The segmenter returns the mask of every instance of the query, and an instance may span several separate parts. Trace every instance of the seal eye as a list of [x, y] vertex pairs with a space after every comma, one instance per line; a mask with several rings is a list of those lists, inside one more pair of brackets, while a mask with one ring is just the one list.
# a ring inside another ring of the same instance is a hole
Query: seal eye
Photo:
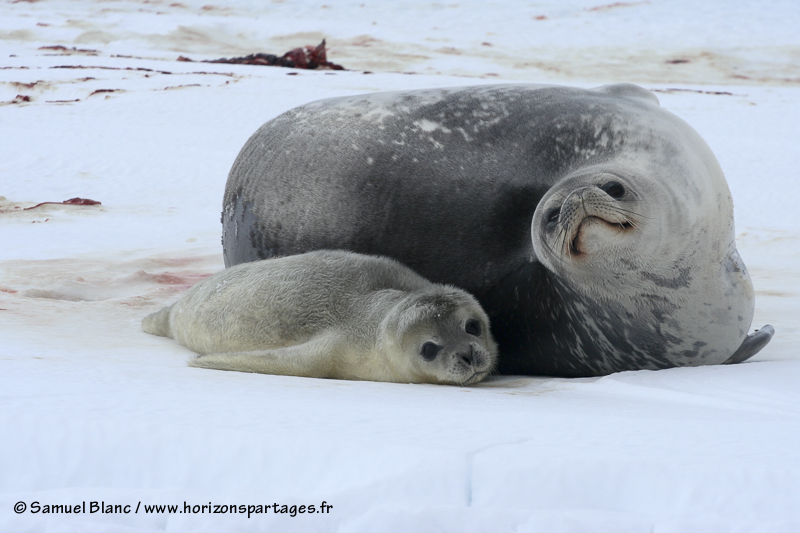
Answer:
[[469, 334], [475, 336], [480, 336], [481, 332], [481, 325], [479, 321], [474, 319], [471, 319], [466, 322], [465, 331]]
[[442, 347], [432, 342], [427, 342], [422, 346], [421, 353], [422, 357], [427, 361], [431, 361], [436, 358], [440, 351], [441, 351]]
[[547, 223], [551, 225], [556, 223], [559, 221], [560, 213], [560, 208], [552, 208], [546, 215]]
[[614, 181], [610, 181], [599, 187], [614, 199], [619, 200], [625, 195], [625, 189], [621, 183]]

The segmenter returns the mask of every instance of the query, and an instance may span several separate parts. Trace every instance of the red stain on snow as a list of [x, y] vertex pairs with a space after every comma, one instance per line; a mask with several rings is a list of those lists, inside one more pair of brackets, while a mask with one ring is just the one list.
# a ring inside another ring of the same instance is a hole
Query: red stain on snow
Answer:
[[197, 273], [187, 274], [175, 274], [167, 272], [163, 273], [150, 275], [152, 280], [160, 284], [173, 285], [184, 285], [191, 286], [205, 278], [209, 277], [213, 274], [201, 274]]
[[586, 11], [602, 11], [616, 8], [625, 7], [631, 7], [636, 5], [649, 4], [649, 1], [642, 2], [617, 2], [610, 4], [597, 6], [589, 8], [585, 8]]

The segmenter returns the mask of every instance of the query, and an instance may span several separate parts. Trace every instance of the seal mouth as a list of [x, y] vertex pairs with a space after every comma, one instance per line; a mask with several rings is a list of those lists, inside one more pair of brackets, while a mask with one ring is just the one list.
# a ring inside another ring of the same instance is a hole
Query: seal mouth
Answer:
[[474, 384], [484, 378], [489, 372], [488, 370], [484, 370], [486, 371], [474, 372], [469, 378], [457, 383], [462, 386]]
[[591, 215], [584, 218], [580, 223], [576, 225], [572, 236], [568, 241], [568, 254], [573, 257], [587, 256], [590, 252], [585, 233], [586, 234], [590, 227], [600, 225], [620, 232], [624, 232], [634, 228], [634, 223], [629, 220], [620, 221], [620, 222], [607, 220], [601, 217]]
[[618, 182], [614, 181], [602, 186], [587, 186], [575, 190], [562, 199], [560, 206], [552, 202], [545, 213], [544, 222], [551, 231], [557, 227], [556, 247], [566, 260], [584, 259], [589, 255], [603, 252], [618, 245], [615, 241], [619, 235], [640, 227], [640, 222], [647, 217], [630, 209], [638, 205], [635, 197]]

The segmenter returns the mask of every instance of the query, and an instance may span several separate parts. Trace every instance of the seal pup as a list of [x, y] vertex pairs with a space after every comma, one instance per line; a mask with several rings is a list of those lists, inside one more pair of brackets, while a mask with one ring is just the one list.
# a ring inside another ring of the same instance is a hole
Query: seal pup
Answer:
[[466, 385], [480, 382], [494, 367], [497, 351], [485, 312], [471, 295], [457, 288], [431, 283], [397, 261], [386, 258], [360, 255], [343, 251], [321, 251], [243, 264], [222, 271], [194, 285], [176, 303], [144, 318], [142, 325], [145, 332], [170, 337], [202, 355], [188, 363], [196, 367], [310, 377], [359, 380]]
[[590, 90], [556, 86], [509, 84], [372, 94], [323, 100], [297, 107], [264, 124], [243, 147], [230, 172], [222, 205], [223, 243], [226, 265], [332, 247], [395, 258], [434, 282], [452, 284], [473, 293], [489, 315], [500, 350], [500, 373], [592, 377], [618, 371], [713, 364], [749, 358], [769, 341], [773, 330], [768, 326], [749, 337], [755, 298], [749, 275], [735, 247], [732, 199], [720, 166], [708, 146], [689, 125], [661, 108], [653, 93], [631, 84], [610, 85]]

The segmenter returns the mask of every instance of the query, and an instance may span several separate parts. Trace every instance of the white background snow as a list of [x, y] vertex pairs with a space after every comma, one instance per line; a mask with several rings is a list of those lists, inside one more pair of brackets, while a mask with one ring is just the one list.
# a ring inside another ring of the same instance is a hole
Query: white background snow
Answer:
[[[493, 2], [470, 0], [449, 3], [217, 0], [142, 1], [4, 0], [0, 3], [0, 213], [0, 532], [274, 531], [709, 532], [800, 532], [800, 207], [800, 5], [796, 1], [738, 2], [685, 0]], [[265, 121], [296, 105], [320, 98], [376, 91], [493, 83], [500, 81], [597, 85], [630, 80], [656, 92], [662, 106], [694, 126], [714, 150], [729, 181], [735, 205], [738, 246], [756, 284], [755, 328], [770, 322], [778, 332], [770, 345], [746, 364], [621, 373], [597, 379], [502, 377], [471, 388], [336, 381], [201, 370], [184, 365], [192, 353], [169, 340], [141, 332], [140, 318], [177, 298], [186, 287], [222, 267], [219, 215], [226, 175], [243, 142]], [[330, 60], [353, 70], [333, 72], [175, 61], [181, 55], [199, 60], [315, 45], [326, 37]], [[316, 505], [333, 505], [325, 514], [154, 514], [143, 511], [150, 504]], [[30, 505], [74, 505], [86, 501], [86, 514], [32, 514]], [[44, 206], [25, 211], [20, 208], [74, 197], [95, 199], [102, 206]], [[88, 513], [92, 501], [132, 506], [129, 514]], [[17, 501], [27, 504], [23, 514], [13, 512]]]

